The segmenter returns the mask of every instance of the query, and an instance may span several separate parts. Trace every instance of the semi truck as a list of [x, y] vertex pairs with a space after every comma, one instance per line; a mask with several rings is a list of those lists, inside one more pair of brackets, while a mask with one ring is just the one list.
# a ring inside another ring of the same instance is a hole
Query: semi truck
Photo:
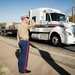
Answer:
[[20, 22], [3, 22], [5, 23], [0, 23], [0, 34], [3, 36], [7, 35], [10, 34], [8, 35], [12, 34], [16, 34], [17, 32], [17, 28], [19, 23], [20, 25]]
[[[71, 44], [75, 44], [75, 23], [71, 22], [69, 22], [69, 19], [67, 15], [59, 10], [51, 8], [38, 8], [36, 9], [30, 10], [28, 13], [29, 17], [35, 21], [35, 26], [29, 30], [29, 34], [30, 38], [40, 40], [45, 40], [49, 42], [53, 45], [55, 46], [59, 46], [63, 43], [64, 44], [70, 45]], [[5, 32], [5, 34], [9, 32], [9, 30], [11, 34], [11, 30], [13, 34], [14, 31], [17, 32], [17, 28], [15, 27], [10, 28], [9, 26], [9, 29], [4, 29], [2, 30], [2, 34], [4, 34]]]
[[35, 22], [35, 27], [31, 28], [30, 31], [30, 37], [34, 39], [43, 40], [45, 40], [49, 42], [53, 45], [55, 46], [59, 46], [63, 43], [64, 44], [70, 45], [71, 44], [75, 44], [75, 23], [69, 22], [69, 19], [67, 15], [59, 10], [50, 8], [37, 8], [39, 9], [30, 10], [29, 13], [30, 18], [34, 20]]

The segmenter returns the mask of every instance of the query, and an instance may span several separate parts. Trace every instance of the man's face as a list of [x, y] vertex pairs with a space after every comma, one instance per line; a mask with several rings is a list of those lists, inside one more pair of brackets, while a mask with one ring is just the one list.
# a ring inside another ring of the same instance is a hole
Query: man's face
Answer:
[[27, 18], [25, 18], [25, 21], [28, 22], [30, 20]]

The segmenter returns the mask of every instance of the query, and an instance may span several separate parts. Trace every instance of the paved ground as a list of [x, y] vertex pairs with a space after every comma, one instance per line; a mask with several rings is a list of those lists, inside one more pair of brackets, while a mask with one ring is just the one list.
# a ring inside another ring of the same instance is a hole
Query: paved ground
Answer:
[[[75, 75], [75, 69], [68, 66], [66, 66], [55, 61], [51, 55], [46, 51], [44, 51], [40, 49], [36, 48], [38, 47], [32, 47], [31, 45], [30, 49], [32, 52], [31, 51], [29, 57], [28, 70], [29, 68], [32, 72], [29, 74], [23, 74], [26, 75]], [[13, 40], [5, 38], [4, 38], [0, 36], [0, 61], [1, 61], [5, 64], [6, 64], [9, 69], [10, 69], [11, 73], [13, 73], [15, 75], [21, 75], [18, 71], [18, 60], [16, 56], [19, 56], [19, 50], [18, 52], [19, 49], [17, 43], [17, 41], [12, 39]], [[47, 56], [49, 58], [51, 59], [48, 59], [44, 56]], [[37, 53], [41, 54], [39, 55], [35, 54]], [[35, 51], [36, 51], [36, 53], [32, 53]]]

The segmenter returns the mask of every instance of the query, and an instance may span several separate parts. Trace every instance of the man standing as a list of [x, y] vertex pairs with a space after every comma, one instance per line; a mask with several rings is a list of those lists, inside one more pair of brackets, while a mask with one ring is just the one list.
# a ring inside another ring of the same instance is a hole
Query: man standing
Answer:
[[26, 69], [27, 67], [28, 60], [29, 50], [29, 43], [28, 39], [29, 39], [28, 29], [29, 29], [35, 25], [34, 21], [32, 20], [30, 20], [30, 24], [28, 26], [29, 17], [26, 15], [21, 17], [22, 23], [18, 26], [17, 37], [19, 45], [19, 46], [21, 50], [19, 61], [18, 65], [19, 69], [19, 72], [22, 73], [27, 73], [32, 72]]

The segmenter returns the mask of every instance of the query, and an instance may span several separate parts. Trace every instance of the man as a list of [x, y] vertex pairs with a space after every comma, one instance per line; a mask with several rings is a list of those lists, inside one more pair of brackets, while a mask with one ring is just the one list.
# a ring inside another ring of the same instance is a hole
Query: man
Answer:
[[28, 29], [29, 29], [35, 25], [34, 21], [32, 20], [30, 20], [30, 24], [28, 26], [29, 18], [27, 15], [23, 16], [21, 17], [22, 23], [18, 26], [17, 37], [19, 46], [21, 50], [19, 61], [18, 65], [19, 69], [19, 72], [22, 73], [27, 73], [32, 72], [26, 69], [27, 67], [28, 60], [29, 48], [29, 40], [28, 42], [29, 36], [28, 37], [29, 33], [28, 35]]

